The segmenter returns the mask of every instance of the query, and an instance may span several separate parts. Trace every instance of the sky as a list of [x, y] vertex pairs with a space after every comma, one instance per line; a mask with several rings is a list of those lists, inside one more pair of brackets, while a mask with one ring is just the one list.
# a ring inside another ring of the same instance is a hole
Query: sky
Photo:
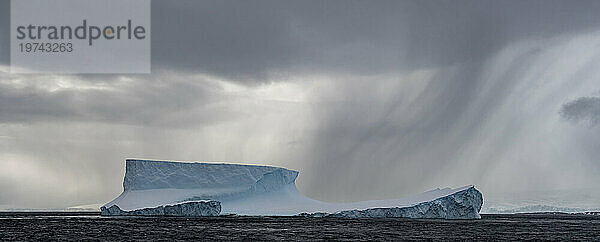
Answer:
[[280, 166], [301, 171], [297, 182], [300, 192], [315, 199], [338, 202], [401, 197], [439, 187], [455, 187], [473, 183], [485, 195], [516, 191], [600, 189], [600, 49], [600, 2], [538, 0], [516, 1], [461, 0], [367, 1], [340, 0], [316, 1], [189, 1], [152, 1], [151, 74], [111, 75], [9, 74], [9, 0], [0, 0], [0, 208], [57, 208], [108, 202], [121, 193], [125, 158], [140, 158], [197, 161], [222, 161]]

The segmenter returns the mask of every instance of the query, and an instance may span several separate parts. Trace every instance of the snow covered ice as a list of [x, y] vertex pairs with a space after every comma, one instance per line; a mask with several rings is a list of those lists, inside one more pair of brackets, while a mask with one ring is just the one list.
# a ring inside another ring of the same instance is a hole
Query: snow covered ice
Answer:
[[157, 207], [136, 209], [129, 211], [124, 211], [119, 208], [118, 205], [113, 205], [107, 208], [103, 206], [101, 209], [101, 214], [107, 216], [124, 216], [128, 215], [135, 216], [187, 216], [194, 217], [219, 216], [221, 209], [220, 202], [216, 201], [193, 201], [191, 202], [185, 202], [173, 204], [162, 205]]
[[481, 218], [479, 214], [482, 204], [482, 194], [472, 186], [464, 190], [461, 190], [453, 194], [438, 198], [432, 201], [426, 201], [415, 205], [403, 207], [384, 207], [372, 208], [361, 210], [356, 209], [352, 210], [343, 211], [331, 214], [316, 213], [312, 214], [302, 214], [303, 216], [312, 217], [332, 217], [355, 218], [362, 218], [366, 217], [373, 218], [389, 218], [393, 217], [412, 218], [432, 218], [455, 219], [477, 219]]
[[112, 201], [102, 206], [101, 210], [106, 211], [115, 205], [121, 210], [120, 215], [129, 215], [128, 212], [152, 208], [189, 202], [219, 201], [221, 214], [254, 215], [292, 215], [305, 214], [352, 217], [401, 217], [424, 218], [469, 219], [478, 218], [483, 200], [481, 193], [472, 186], [467, 186], [455, 189], [446, 188], [433, 190], [414, 196], [401, 199], [377, 200], [348, 203], [327, 203], [305, 197], [296, 188], [295, 181], [298, 175], [297, 171], [277, 167], [254, 165], [181, 162], [127, 159], [123, 184], [124, 192]]

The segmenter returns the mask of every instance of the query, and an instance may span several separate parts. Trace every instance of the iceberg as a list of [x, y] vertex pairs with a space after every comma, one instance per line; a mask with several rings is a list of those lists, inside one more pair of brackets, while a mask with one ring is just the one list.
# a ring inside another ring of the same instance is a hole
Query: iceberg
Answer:
[[219, 216], [221, 209], [220, 202], [216, 201], [196, 201], [192, 202], [186, 202], [149, 208], [144, 208], [127, 211], [121, 210], [116, 204], [109, 207], [101, 207], [101, 215], [108, 216], [124, 216], [128, 215], [133, 216], [185, 216], [196, 217]]
[[459, 191], [450, 195], [439, 198], [432, 201], [423, 202], [412, 206], [402, 207], [380, 208], [373, 208], [362, 210], [348, 210], [330, 214], [316, 213], [312, 214], [304, 213], [300, 216], [311, 217], [331, 217], [354, 218], [430, 218], [453, 219], [477, 219], [481, 218], [479, 214], [483, 201], [482, 194], [472, 186], [467, 189]]
[[[184, 206], [189, 203], [199, 205], [205, 203], [219, 204], [219, 214], [291, 216], [302, 214], [306, 216], [371, 217], [394, 217], [464, 219], [480, 218], [479, 213], [483, 200], [481, 193], [471, 185], [454, 189], [448, 188], [436, 189], [414, 196], [401, 199], [376, 200], [346, 203], [328, 203], [306, 197], [297, 190], [295, 182], [299, 172], [279, 167], [241, 164], [186, 162], [127, 159], [123, 184], [123, 192], [116, 198], [101, 207], [102, 215], [128, 215], [161, 213], [168, 206]], [[204, 212], [187, 213], [179, 216], [206, 216]], [[206, 209], [203, 207], [196, 207], [193, 209]], [[178, 214], [168, 214], [174, 217]]]

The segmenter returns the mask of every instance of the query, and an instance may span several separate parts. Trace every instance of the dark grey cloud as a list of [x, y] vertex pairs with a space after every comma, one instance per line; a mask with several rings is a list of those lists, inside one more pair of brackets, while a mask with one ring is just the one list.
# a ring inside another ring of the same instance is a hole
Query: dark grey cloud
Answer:
[[[154, 0], [152, 4], [152, 61], [154, 70], [180, 70], [215, 74], [237, 80], [265, 81], [271, 72], [327, 72], [368, 74], [481, 61], [513, 41], [525, 38], [547, 38], [555, 35], [596, 29], [600, 22], [600, 17], [596, 14], [600, 8], [598, 1], [580, 1], [576, 4], [566, 4], [562, 1], [419, 1], [350, 1], [334, 0], [284, 1], [266, 0], [244, 1], [227, 0], [218, 2], [185, 0], [175, 2]], [[0, 63], [7, 63], [9, 56], [8, 46], [9, 0], [1, 0], [0, 5], [1, 12], [0, 31]]]
[[595, 126], [600, 124], [600, 97], [581, 97], [574, 100], [567, 102], [563, 104], [560, 110], [560, 115], [567, 120], [572, 121], [578, 123], [582, 123], [586, 124], [590, 126]]
[[296, 71], [356, 73], [367, 74], [479, 61], [496, 52], [507, 44], [523, 38], [545, 38], [559, 34], [595, 28], [600, 24], [600, 17], [596, 14], [600, 8], [600, 3], [596, 1], [581, 1], [576, 4], [566, 4], [562, 1], [367, 1], [275, 1], [269, 0], [247, 1], [194, 1], [186, 0], [175, 3], [164, 1], [152, 1], [152, 27], [153, 33], [152, 50], [153, 62], [156, 68], [175, 68], [207, 72], [239, 79], [264, 80], [269, 72], [285, 72]]
[[[186, 127], [225, 120], [234, 114], [222, 112], [209, 116], [199, 115], [215, 108], [210, 105], [219, 102], [223, 97], [219, 94], [221, 87], [202, 78], [186, 75], [131, 75], [121, 78], [108, 78], [104, 80], [97, 76], [84, 76], [68, 75], [64, 76], [40, 75], [11, 75], [4, 73], [4, 80], [12, 80], [12, 82], [0, 82], [0, 123], [41, 123], [50, 121], [55, 122], [95, 122], [116, 123], [145, 126], [172, 127], [170, 128]], [[183, 113], [187, 114], [185, 119], [174, 118]], [[67, 85], [64, 89], [61, 85]]]

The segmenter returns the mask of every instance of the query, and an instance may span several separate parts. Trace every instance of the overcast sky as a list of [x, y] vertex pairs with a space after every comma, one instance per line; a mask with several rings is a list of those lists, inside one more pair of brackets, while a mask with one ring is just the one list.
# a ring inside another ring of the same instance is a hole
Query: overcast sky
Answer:
[[350, 201], [399, 197], [438, 187], [474, 184], [485, 194], [535, 190], [600, 188], [600, 52], [600, 1], [331, 1], [152, 1], [152, 75], [9, 75], [9, 1], [0, 0], [0, 208], [54, 208], [110, 201], [121, 192], [125, 157], [179, 160], [243, 162], [282, 166], [301, 171], [297, 186], [307, 196], [326, 201]]

